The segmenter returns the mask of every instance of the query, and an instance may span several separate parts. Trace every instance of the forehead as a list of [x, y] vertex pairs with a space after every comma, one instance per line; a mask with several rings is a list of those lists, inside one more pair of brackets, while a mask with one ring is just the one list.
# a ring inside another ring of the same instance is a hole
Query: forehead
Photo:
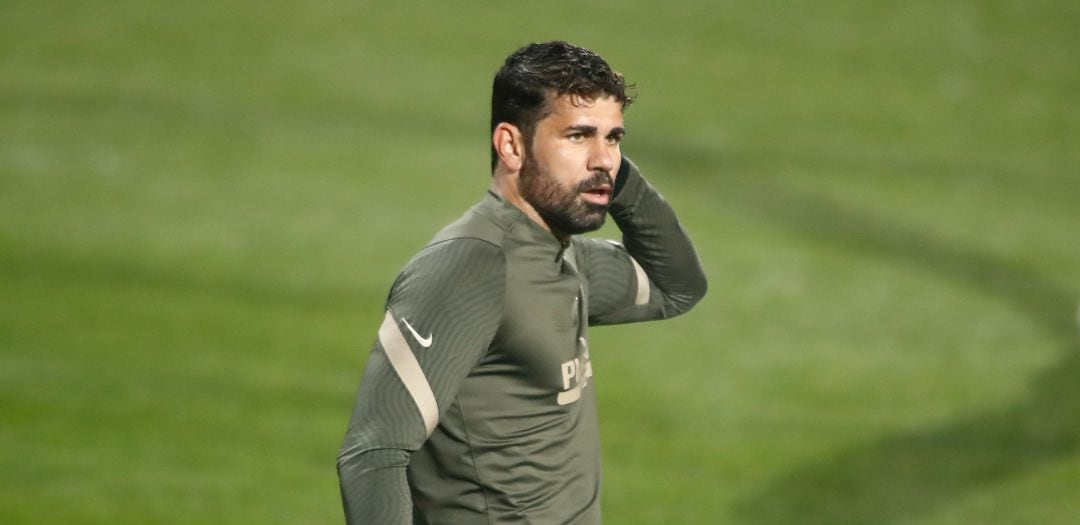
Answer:
[[546, 114], [538, 125], [559, 128], [570, 126], [588, 125], [600, 128], [623, 127], [622, 105], [618, 100], [611, 96], [588, 98], [576, 95], [562, 95], [549, 100]]

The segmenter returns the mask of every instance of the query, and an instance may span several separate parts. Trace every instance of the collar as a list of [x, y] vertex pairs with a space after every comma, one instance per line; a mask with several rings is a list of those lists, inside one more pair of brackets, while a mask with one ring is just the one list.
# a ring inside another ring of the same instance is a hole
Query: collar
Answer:
[[559, 240], [555, 235], [535, 222], [527, 216], [518, 208], [493, 191], [489, 189], [482, 203], [482, 207], [490, 213], [490, 217], [512, 237], [519, 242], [532, 245], [550, 255], [550, 259], [554, 262], [561, 262], [572, 243], [572, 237], [564, 241]]

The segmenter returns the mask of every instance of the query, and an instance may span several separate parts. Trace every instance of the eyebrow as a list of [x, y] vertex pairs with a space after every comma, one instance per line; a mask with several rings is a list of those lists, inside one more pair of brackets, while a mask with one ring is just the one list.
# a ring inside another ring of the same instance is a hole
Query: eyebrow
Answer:
[[[566, 131], [575, 131], [589, 136], [593, 136], [598, 133], [598, 128], [596, 126], [586, 125], [573, 125], [566, 128]], [[615, 127], [609, 132], [607, 136], [621, 136], [626, 134], [626, 129], [623, 127]]]

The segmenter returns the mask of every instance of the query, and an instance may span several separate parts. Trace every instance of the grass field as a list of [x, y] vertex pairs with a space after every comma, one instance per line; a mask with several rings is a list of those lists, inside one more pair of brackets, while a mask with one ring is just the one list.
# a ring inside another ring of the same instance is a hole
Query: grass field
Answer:
[[329, 523], [342, 521], [334, 461], [388, 287], [401, 266], [443, 225], [478, 199], [486, 187], [488, 101], [491, 76], [507, 53], [529, 41], [563, 38], [594, 48], [638, 85], [624, 149], [674, 204], [699, 247], [710, 278], [710, 296], [691, 313], [672, 322], [592, 330], [605, 462], [604, 521], [613, 524], [832, 524], [1075, 523], [1080, 513], [1080, 59], [1080, 3], [1066, 1], [754, 2], [587, 2], [490, 7], [472, 3], [267, 2], [45, 1], [7, 0], [0, 10], [0, 523]]

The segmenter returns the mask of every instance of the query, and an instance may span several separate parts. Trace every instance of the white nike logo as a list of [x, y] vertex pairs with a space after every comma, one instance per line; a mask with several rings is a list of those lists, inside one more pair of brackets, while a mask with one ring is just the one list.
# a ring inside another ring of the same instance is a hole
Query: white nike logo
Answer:
[[430, 347], [433, 341], [433, 334], [431, 334], [426, 338], [421, 337], [418, 332], [414, 329], [408, 321], [403, 317], [402, 320], [413, 336], [422, 347], [426, 348]]

